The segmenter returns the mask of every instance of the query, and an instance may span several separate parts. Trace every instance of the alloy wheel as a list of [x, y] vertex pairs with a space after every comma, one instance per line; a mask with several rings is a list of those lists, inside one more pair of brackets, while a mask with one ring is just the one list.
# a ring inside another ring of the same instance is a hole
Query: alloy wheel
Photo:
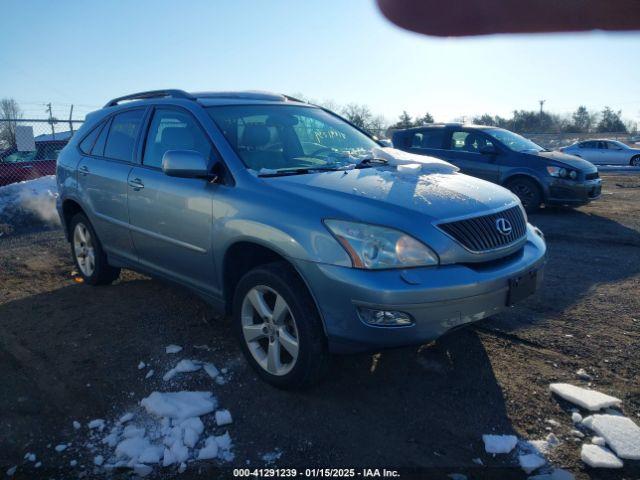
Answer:
[[86, 277], [90, 277], [95, 272], [95, 249], [90, 231], [83, 223], [78, 223], [75, 227], [73, 235], [73, 241], [74, 251], [79, 269]]
[[518, 183], [513, 185], [512, 190], [514, 194], [519, 197], [522, 203], [525, 207], [529, 205], [532, 201], [535, 196], [535, 192], [533, 192], [529, 186], [523, 183]]
[[241, 310], [242, 333], [247, 346], [256, 362], [267, 372], [272, 375], [281, 376], [285, 375], [291, 371], [295, 365], [298, 358], [299, 346], [299, 337], [295, 319], [289, 306], [283, 296], [270, 287], [263, 285], [258, 285], [248, 291], [243, 300]]

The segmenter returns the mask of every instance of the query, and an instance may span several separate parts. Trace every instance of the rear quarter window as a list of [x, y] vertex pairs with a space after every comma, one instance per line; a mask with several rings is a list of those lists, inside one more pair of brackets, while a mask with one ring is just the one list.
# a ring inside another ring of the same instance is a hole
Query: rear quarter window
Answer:
[[114, 116], [110, 126], [104, 150], [104, 156], [110, 158], [129, 162], [133, 161], [134, 149], [144, 114], [144, 109], [137, 109], [121, 113]]
[[82, 152], [86, 154], [91, 154], [91, 151], [95, 143], [98, 136], [102, 130], [104, 126], [104, 121], [97, 126], [80, 142], [79, 147]]

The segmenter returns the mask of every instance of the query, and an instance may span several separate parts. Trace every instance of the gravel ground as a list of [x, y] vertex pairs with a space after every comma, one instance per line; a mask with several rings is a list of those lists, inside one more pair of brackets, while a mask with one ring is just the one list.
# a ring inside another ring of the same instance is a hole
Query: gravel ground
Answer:
[[[261, 382], [245, 363], [231, 335], [229, 319], [212, 320], [207, 305], [183, 289], [127, 271], [114, 286], [94, 288], [73, 282], [70, 252], [59, 230], [4, 234], [0, 241], [0, 473], [17, 464], [16, 478], [74, 478], [85, 473], [92, 478], [91, 455], [82, 445], [86, 440], [86, 428], [75, 431], [71, 422], [116, 418], [155, 389], [164, 388], [160, 376], [180, 358], [202, 359], [229, 369], [226, 384], [217, 385], [204, 375], [186, 375], [175, 381], [171, 389], [212, 390], [235, 419], [229, 430], [234, 443], [235, 461], [222, 466], [265, 466], [264, 453], [283, 452], [274, 465], [304, 467], [330, 466], [412, 468], [432, 478], [446, 478], [446, 473], [465, 473], [471, 478], [526, 478], [513, 455], [490, 456], [484, 453], [481, 437], [483, 433], [509, 433], [531, 440], [543, 438], [552, 430], [562, 442], [548, 457], [554, 466], [569, 469], [579, 478], [640, 478], [640, 462], [626, 461], [623, 471], [591, 470], [580, 461], [580, 442], [572, 437], [571, 405], [549, 395], [548, 384], [560, 380], [587, 386], [574, 372], [583, 367], [593, 378], [592, 387], [622, 399], [624, 414], [640, 422], [640, 177], [605, 175], [603, 197], [591, 205], [573, 210], [547, 208], [529, 219], [544, 231], [550, 248], [544, 288], [532, 298], [504, 313], [450, 334], [429, 345], [355, 356], [336, 357], [326, 381], [308, 392], [281, 392]], [[218, 463], [193, 463], [180, 478], [212, 477]], [[137, 366], [143, 360], [160, 373], [147, 380]], [[163, 348], [170, 343], [185, 346], [180, 355], [168, 357]], [[27, 452], [34, 452], [43, 465], [38, 469], [22, 459]], [[52, 446], [72, 442], [66, 452], [56, 453]], [[163, 470], [163, 478], [175, 475]]]

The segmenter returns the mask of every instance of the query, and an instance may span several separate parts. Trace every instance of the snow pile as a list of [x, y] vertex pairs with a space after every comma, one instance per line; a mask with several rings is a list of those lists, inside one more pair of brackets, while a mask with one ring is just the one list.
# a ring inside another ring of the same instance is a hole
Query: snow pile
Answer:
[[46, 225], [60, 225], [59, 217], [55, 205], [58, 196], [55, 176], [52, 175], [0, 187], [0, 224], [6, 224], [13, 229]]
[[546, 464], [546, 459], [534, 453], [531, 454], [518, 455], [520, 467], [528, 474], [541, 467]]
[[182, 349], [182, 347], [177, 345], [172, 344], [167, 346], [166, 345], [165, 352], [168, 354], [172, 354], [179, 353]]
[[162, 380], [167, 381], [173, 378], [176, 374], [181, 373], [195, 372], [201, 368], [201, 362], [187, 359], [183, 359], [172, 369], [166, 372]]
[[600, 446], [592, 444], [583, 444], [581, 451], [581, 459], [588, 465], [595, 468], [620, 468], [623, 466], [623, 462], [619, 459], [610, 451]]
[[620, 399], [604, 394], [594, 390], [587, 389], [564, 383], [554, 383], [549, 386], [552, 392], [568, 401], [591, 411], [595, 411], [609, 407], [620, 407], [621, 403]]
[[640, 460], [640, 428], [629, 418], [617, 415], [604, 414], [604, 415], [598, 414], [585, 418], [582, 423], [585, 426], [596, 432], [600, 437], [604, 438], [605, 441], [618, 456], [623, 459]]
[[386, 159], [390, 166], [397, 166], [414, 164], [418, 164], [422, 167], [416, 170], [418, 174], [421, 171], [425, 173], [451, 173], [459, 171], [458, 167], [437, 158], [428, 156], [414, 154], [389, 147], [377, 148], [372, 149], [372, 154], [378, 158]]
[[[228, 461], [234, 458], [231, 452], [232, 443], [228, 431], [220, 435], [202, 438], [206, 427], [201, 417], [214, 412], [218, 404], [217, 400], [211, 392], [202, 391], [154, 392], [139, 402], [144, 410], [136, 414], [129, 412], [123, 415], [114, 424], [107, 434], [99, 442], [112, 449], [94, 457], [94, 464], [108, 469], [128, 467], [141, 476], [151, 473], [154, 465], [165, 467], [176, 465], [179, 473], [187, 469], [187, 463], [194, 460], [217, 459]], [[229, 411], [223, 410], [226, 414], [230, 416]]]
[[511, 452], [514, 449], [518, 442], [518, 437], [511, 435], [496, 435], [486, 434], [482, 436], [484, 443], [486, 452], [492, 454], [503, 454]]

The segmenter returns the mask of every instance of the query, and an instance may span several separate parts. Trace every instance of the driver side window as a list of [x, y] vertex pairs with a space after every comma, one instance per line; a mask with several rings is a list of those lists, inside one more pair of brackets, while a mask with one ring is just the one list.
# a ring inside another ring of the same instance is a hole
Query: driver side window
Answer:
[[483, 147], [490, 146], [495, 146], [488, 137], [478, 132], [468, 131], [454, 131], [451, 137], [450, 150], [471, 153], [479, 153]]

